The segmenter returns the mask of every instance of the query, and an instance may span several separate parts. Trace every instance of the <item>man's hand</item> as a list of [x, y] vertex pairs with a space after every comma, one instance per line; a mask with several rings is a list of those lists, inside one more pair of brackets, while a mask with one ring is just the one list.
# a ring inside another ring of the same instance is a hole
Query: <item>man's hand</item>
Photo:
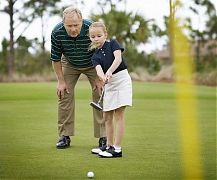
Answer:
[[61, 61], [60, 60], [58, 61], [52, 61], [53, 68], [56, 74], [58, 82], [57, 87], [57, 95], [59, 99], [62, 99], [64, 96], [65, 92], [68, 93], [69, 93], [69, 91], [64, 79], [64, 77], [62, 69]]
[[58, 80], [57, 89], [57, 95], [59, 99], [65, 98], [64, 97], [65, 92], [69, 94], [69, 91], [65, 82], [59, 82]]

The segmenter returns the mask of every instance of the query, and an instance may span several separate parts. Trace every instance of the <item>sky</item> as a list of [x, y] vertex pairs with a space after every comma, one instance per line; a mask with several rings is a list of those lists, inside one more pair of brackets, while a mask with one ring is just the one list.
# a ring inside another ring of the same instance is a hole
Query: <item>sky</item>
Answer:
[[[164, 29], [163, 16], [169, 16], [169, 0], [124, 0], [127, 2], [126, 6], [116, 5], [120, 9], [125, 9], [129, 12], [138, 13], [146, 18], [144, 19], [154, 19], [154, 22]], [[97, 0], [85, 0], [85, 6], [79, 6], [82, 12], [84, 18], [89, 18], [90, 12], [94, 12], [96, 13], [100, 11], [96, 4]], [[165, 43], [164, 39], [153, 38], [139, 49], [149, 52], [158, 49], [162, 49], [162, 47]], [[47, 19], [46, 24], [46, 47], [49, 51], [50, 47], [50, 34], [54, 26], [60, 21], [61, 21], [61, 17], [52, 17]], [[24, 34], [27, 38], [32, 39], [36, 37], [41, 38], [40, 20], [36, 20], [25, 32]], [[4, 24], [4, 26], [1, 26], [0, 43], [4, 37], [9, 38], [9, 16], [0, 13], [1, 24]], [[199, 28], [203, 28], [203, 20], [194, 19], [194, 24]], [[22, 26], [15, 31], [15, 37], [19, 35], [22, 31], [24, 27]], [[65, 0], [63, 5], [71, 5], [69, 0]], [[181, 1], [186, 4], [192, 1], [186, 0]], [[217, 3], [215, 0], [211, 0], [215, 5], [217, 8]], [[0, 4], [0, 9], [1, 9], [3, 4]], [[192, 13], [188, 15], [193, 17]], [[184, 11], [182, 13], [186, 15]]]

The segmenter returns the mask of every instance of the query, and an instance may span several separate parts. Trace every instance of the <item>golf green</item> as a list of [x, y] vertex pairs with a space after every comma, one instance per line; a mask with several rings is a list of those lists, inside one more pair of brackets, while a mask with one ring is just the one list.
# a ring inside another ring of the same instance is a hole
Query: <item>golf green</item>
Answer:
[[[91, 154], [90, 151], [99, 141], [93, 137], [93, 124], [91, 106], [90, 108], [91, 96], [90, 87], [87, 81], [79, 81], [76, 87], [76, 118], [75, 127], [76, 133], [72, 140], [70, 148], [62, 150], [56, 150], [55, 145], [58, 139], [57, 130], [57, 109], [56, 82], [30, 83], [0, 83], [0, 179], [67, 179], [74, 180], [87, 179], [87, 171], [93, 171], [95, 175], [94, 179], [103, 180], [118, 180], [122, 179], [129, 180], [137, 180], [141, 179], [154, 180], [176, 180], [184, 178], [183, 171], [183, 164], [180, 137], [180, 128], [177, 116], [176, 95], [175, 84], [133, 82], [133, 107], [127, 108], [125, 117], [126, 123], [126, 129], [123, 144], [123, 157], [115, 159], [104, 159]], [[195, 86], [196, 92], [198, 129], [200, 140], [201, 159], [203, 170], [203, 178], [209, 180], [216, 179], [216, 87]]]

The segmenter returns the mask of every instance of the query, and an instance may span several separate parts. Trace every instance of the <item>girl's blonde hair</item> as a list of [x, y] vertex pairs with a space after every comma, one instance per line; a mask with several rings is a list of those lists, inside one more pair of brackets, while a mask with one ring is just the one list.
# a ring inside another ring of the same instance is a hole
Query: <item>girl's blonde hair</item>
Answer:
[[[103, 22], [99, 21], [95, 22], [94, 22], [90, 25], [89, 30], [89, 32], [91, 28], [96, 27], [102, 28], [103, 32], [106, 34], [107, 34], [107, 30], [105, 24]], [[91, 42], [89, 49], [90, 50], [96, 49], [97, 48], [97, 44], [96, 44], [93, 42]]]

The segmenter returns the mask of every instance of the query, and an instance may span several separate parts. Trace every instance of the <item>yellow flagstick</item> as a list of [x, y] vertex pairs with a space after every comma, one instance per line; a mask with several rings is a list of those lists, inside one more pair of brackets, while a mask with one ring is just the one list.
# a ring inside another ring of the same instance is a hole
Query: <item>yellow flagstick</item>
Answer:
[[189, 180], [197, 179], [198, 180], [203, 179], [202, 167], [200, 147], [199, 134], [198, 128], [197, 117], [196, 101], [193, 83], [192, 81], [193, 63], [192, 59], [190, 55], [190, 49], [189, 44], [187, 39], [182, 32], [180, 27], [178, 27], [177, 22], [174, 17], [174, 12], [171, 11], [170, 27], [171, 39], [170, 38], [171, 44], [171, 48], [172, 52], [171, 53], [174, 63], [176, 77], [177, 97], [177, 107], [179, 116], [182, 153], [182, 163], [183, 167], [184, 179]]

